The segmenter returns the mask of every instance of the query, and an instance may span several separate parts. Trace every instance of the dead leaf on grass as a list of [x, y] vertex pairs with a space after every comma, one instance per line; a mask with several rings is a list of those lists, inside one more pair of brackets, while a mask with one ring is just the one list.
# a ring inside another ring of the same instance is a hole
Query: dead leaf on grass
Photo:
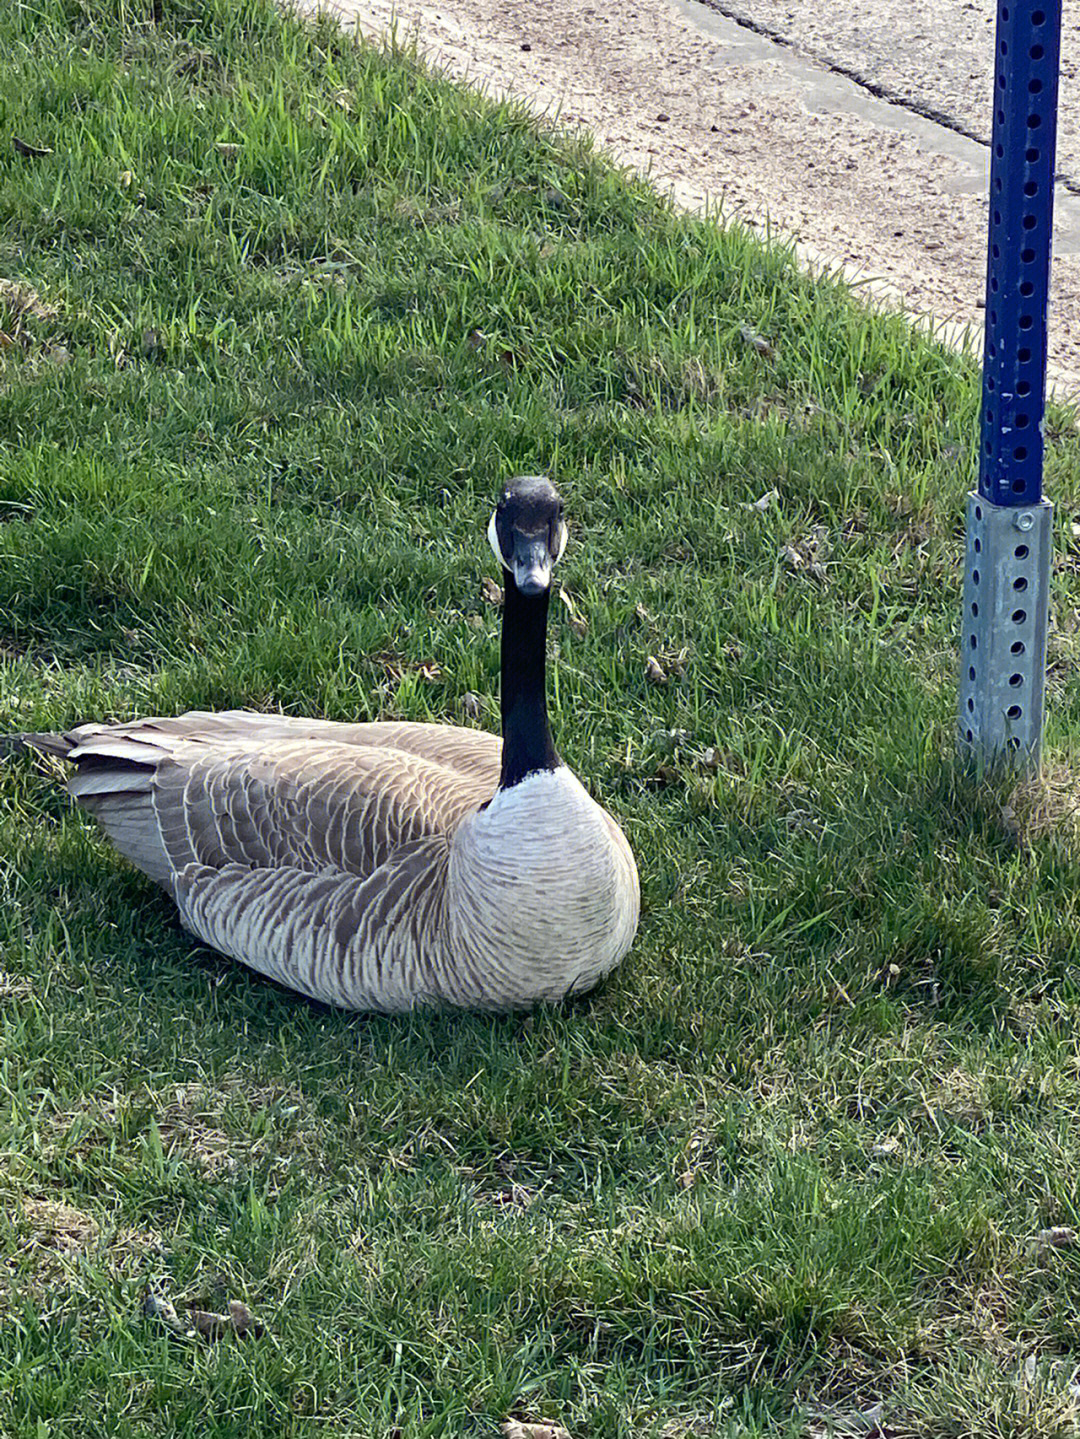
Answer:
[[665, 685], [668, 681], [668, 675], [656, 657], [648, 655], [645, 670], [645, 676], [648, 682], [657, 685]]
[[588, 621], [578, 613], [574, 602], [565, 589], [560, 587], [557, 595], [568, 611], [570, 626], [577, 635], [585, 635], [588, 630]]
[[774, 357], [776, 348], [766, 338], [747, 324], [740, 324], [739, 333], [744, 342], [764, 357]]
[[780, 498], [778, 489], [774, 488], [760, 496], [756, 501], [748, 502], [743, 502], [742, 507], [747, 510], [763, 513], [771, 507]]
[[380, 666], [387, 681], [397, 685], [409, 674], [415, 674], [426, 683], [431, 684], [437, 683], [443, 676], [442, 668], [435, 660], [413, 662], [391, 652], [384, 652], [371, 657]]
[[51, 147], [36, 146], [24, 140], [18, 136], [12, 135], [12, 142], [16, 153], [26, 158], [41, 158], [54, 153]]
[[1036, 1251], [1048, 1248], [1061, 1249], [1074, 1247], [1077, 1241], [1076, 1231], [1071, 1226], [1054, 1226], [1040, 1231], [1032, 1238]]
[[794, 570], [799, 571], [805, 569], [816, 578], [825, 582], [828, 577], [824, 562], [830, 551], [828, 533], [824, 525], [814, 525], [807, 536], [796, 543], [789, 543], [781, 547], [780, 555]]
[[570, 1439], [569, 1432], [560, 1424], [553, 1420], [543, 1419], [536, 1421], [521, 1421], [514, 1419], [508, 1419], [500, 1426], [504, 1439]]
[[466, 717], [473, 719], [479, 718], [482, 711], [482, 703], [478, 695], [470, 691], [462, 695], [461, 706]]
[[173, 1332], [189, 1337], [195, 1336], [214, 1341], [233, 1335], [241, 1339], [250, 1335], [256, 1337], [265, 1332], [264, 1326], [252, 1314], [244, 1302], [228, 1300], [226, 1313], [217, 1313], [193, 1307], [185, 1314], [181, 1314], [169, 1299], [148, 1289], [144, 1295], [143, 1312], [149, 1317], [160, 1319]]
[[660, 1439], [707, 1439], [716, 1432], [714, 1424], [710, 1420], [703, 1418], [691, 1417], [686, 1419], [676, 1418], [666, 1421], [660, 1430]]
[[688, 744], [690, 738], [690, 732], [683, 728], [672, 728], [654, 732], [650, 737], [650, 744], [653, 749], [671, 754]]
[[490, 1203], [502, 1209], [524, 1209], [529, 1207], [536, 1197], [535, 1193], [518, 1184], [514, 1183], [507, 1188], [492, 1192], [483, 1193], [477, 1197], [486, 1200]]
[[502, 588], [491, 576], [484, 576], [481, 585], [481, 597], [489, 604], [497, 606], [502, 605], [504, 597]]
[[883, 1424], [883, 1405], [880, 1401], [864, 1410], [819, 1417], [810, 1423], [807, 1430], [808, 1439], [889, 1439], [895, 1431]]

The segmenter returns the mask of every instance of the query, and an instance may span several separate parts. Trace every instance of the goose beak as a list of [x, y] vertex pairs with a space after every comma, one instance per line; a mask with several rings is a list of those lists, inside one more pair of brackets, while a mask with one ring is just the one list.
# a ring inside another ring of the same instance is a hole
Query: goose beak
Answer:
[[518, 533], [515, 537], [512, 571], [517, 588], [524, 596], [535, 597], [543, 593], [549, 588], [551, 580], [551, 557], [545, 536], [525, 536]]

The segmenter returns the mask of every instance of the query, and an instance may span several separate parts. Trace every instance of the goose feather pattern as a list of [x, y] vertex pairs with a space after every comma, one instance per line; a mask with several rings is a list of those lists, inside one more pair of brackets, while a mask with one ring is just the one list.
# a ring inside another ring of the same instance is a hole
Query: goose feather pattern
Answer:
[[436, 1004], [507, 1010], [590, 988], [616, 965], [631, 945], [640, 913], [637, 869], [625, 836], [556, 754], [548, 729], [544, 691], [544, 649], [550, 568], [566, 544], [561, 501], [548, 481], [530, 478], [509, 482], [489, 531], [506, 583], [502, 660], [503, 737], [448, 725], [382, 722], [353, 724], [233, 711], [80, 726], [62, 735], [23, 736], [23, 742], [71, 760], [70, 793], [106, 829], [117, 849], [173, 896], [185, 928], [211, 947], [312, 998], [353, 1009], [395, 1011]]

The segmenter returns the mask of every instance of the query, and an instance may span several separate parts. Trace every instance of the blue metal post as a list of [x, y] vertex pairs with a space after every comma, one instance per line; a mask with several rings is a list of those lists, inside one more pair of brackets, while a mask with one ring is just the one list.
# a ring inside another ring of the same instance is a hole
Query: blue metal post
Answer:
[[969, 497], [960, 690], [959, 735], [961, 749], [988, 763], [1007, 758], [1018, 767], [1038, 766], [1043, 726], [1046, 639], [1051, 558], [1052, 507], [1042, 498], [1048, 290], [1050, 266], [1061, 19], [1061, 0], [999, 0], [997, 14], [979, 486]]

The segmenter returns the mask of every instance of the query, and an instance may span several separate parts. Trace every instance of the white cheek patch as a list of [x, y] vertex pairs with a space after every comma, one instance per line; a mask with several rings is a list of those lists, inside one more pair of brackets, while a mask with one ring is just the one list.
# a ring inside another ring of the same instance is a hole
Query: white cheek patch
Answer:
[[487, 530], [487, 536], [489, 544], [496, 559], [503, 567], [510, 568], [510, 564], [503, 556], [500, 549], [496, 523], [496, 514], [493, 510]]
[[560, 520], [557, 534], [553, 559], [556, 562], [560, 560], [567, 544], [568, 536], [568, 528], [565, 521]]

